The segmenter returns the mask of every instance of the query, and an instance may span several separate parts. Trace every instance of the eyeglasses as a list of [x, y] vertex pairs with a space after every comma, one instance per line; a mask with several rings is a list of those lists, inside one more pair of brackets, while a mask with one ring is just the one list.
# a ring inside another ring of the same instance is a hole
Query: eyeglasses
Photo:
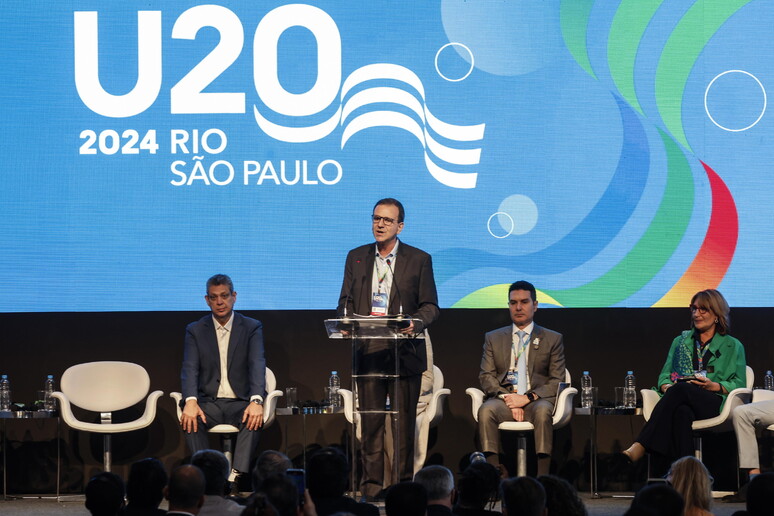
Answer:
[[396, 222], [395, 219], [387, 217], [383, 217], [375, 215], [372, 215], [372, 220], [374, 224], [378, 224], [382, 220], [384, 224], [386, 226], [391, 226]]
[[704, 315], [708, 313], [709, 309], [705, 307], [701, 307], [694, 305], [690, 305], [689, 308], [690, 312], [693, 313], [697, 311], [700, 313], [698, 314]]

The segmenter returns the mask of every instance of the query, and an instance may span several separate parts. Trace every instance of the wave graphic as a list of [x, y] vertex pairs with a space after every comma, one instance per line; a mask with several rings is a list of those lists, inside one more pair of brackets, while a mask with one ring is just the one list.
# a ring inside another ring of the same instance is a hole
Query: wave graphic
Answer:
[[[460, 172], [448, 169], [448, 165], [459, 167], [471, 167], [480, 164], [481, 148], [459, 148], [442, 143], [427, 129], [446, 140], [458, 143], [482, 141], [484, 136], [485, 124], [469, 125], [457, 125], [444, 122], [431, 113], [426, 103], [424, 87], [420, 78], [412, 71], [400, 65], [381, 63], [361, 67], [348, 76], [341, 89], [339, 109], [327, 120], [318, 124], [302, 127], [288, 127], [269, 121], [254, 105], [254, 115], [257, 123], [263, 132], [277, 140], [293, 143], [306, 143], [319, 140], [331, 134], [340, 124], [343, 128], [341, 139], [341, 149], [357, 133], [375, 127], [393, 127], [405, 130], [415, 136], [422, 146], [427, 170], [438, 182], [450, 187], [464, 189], [476, 188], [478, 172]], [[344, 100], [354, 88], [373, 80], [387, 80], [396, 81], [400, 87], [373, 86], [362, 89]], [[400, 106], [415, 114], [416, 118], [398, 110], [383, 109], [384, 104]], [[381, 108], [353, 116], [354, 112], [361, 108], [367, 109], [378, 103]]]

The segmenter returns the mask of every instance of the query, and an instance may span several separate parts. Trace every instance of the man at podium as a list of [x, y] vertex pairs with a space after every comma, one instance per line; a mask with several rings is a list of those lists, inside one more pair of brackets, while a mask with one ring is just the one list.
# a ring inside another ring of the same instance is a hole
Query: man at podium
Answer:
[[[342, 287], [337, 309], [339, 316], [369, 315], [394, 317], [402, 314], [414, 320], [399, 332], [405, 336], [397, 345], [400, 378], [396, 389], [393, 379], [375, 378], [359, 378], [357, 382], [359, 411], [384, 410], [388, 393], [392, 406], [400, 408], [398, 464], [400, 481], [411, 480], [413, 476], [413, 460], [417, 402], [419, 397], [422, 373], [428, 367], [424, 341], [411, 337], [420, 334], [438, 318], [439, 310], [431, 257], [428, 253], [401, 242], [398, 238], [404, 227], [404, 207], [397, 199], [385, 198], [375, 204], [371, 218], [375, 242], [351, 250], [347, 255]], [[361, 451], [363, 463], [363, 475], [361, 481], [361, 493], [368, 500], [378, 499], [382, 494], [384, 478], [384, 442], [385, 414], [361, 414]], [[395, 374], [395, 341], [388, 339], [361, 339], [355, 347], [355, 374]]]

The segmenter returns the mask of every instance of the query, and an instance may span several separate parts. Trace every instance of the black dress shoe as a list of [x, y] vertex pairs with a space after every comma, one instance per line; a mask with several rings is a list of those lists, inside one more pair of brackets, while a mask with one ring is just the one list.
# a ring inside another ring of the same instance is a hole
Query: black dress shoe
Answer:
[[749, 481], [748, 483], [744, 485], [740, 488], [738, 492], [730, 495], [724, 496], [721, 500], [726, 503], [741, 503], [746, 502], [746, 496], [749, 485]]

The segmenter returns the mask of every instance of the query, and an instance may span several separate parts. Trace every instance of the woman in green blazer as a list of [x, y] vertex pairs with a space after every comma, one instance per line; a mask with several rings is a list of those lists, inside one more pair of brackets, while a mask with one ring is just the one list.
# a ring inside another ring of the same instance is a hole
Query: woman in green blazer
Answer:
[[709, 288], [694, 295], [690, 304], [692, 330], [685, 330], [673, 341], [657, 384], [662, 398], [656, 405], [650, 418], [633, 444], [623, 452], [632, 462], [639, 460], [647, 451], [671, 460], [693, 454], [692, 421], [699, 419], [708, 419], [718, 415], [729, 392], [746, 385], [746, 364], [744, 348], [738, 340], [727, 334], [730, 324], [728, 304], [720, 292]]

